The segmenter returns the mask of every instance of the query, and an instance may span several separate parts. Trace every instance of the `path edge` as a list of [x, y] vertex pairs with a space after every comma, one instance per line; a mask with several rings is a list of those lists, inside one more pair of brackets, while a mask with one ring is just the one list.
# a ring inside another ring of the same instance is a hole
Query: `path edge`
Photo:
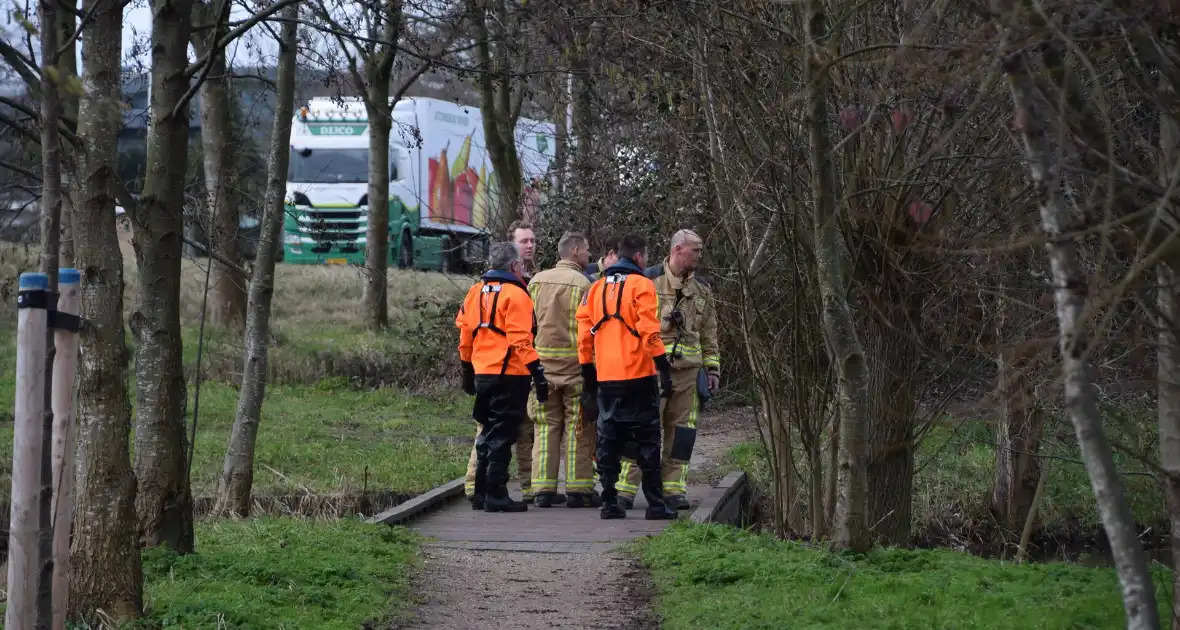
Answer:
[[403, 524], [423, 513], [429, 511], [464, 493], [465, 477], [460, 477], [412, 498], [400, 504], [369, 518], [366, 522], [370, 524], [395, 525]]
[[719, 483], [713, 486], [690, 516], [690, 521], [694, 523], [721, 523], [738, 526], [741, 522], [744, 509], [752, 493], [752, 487], [746, 473], [741, 470], [735, 470], [726, 475]]

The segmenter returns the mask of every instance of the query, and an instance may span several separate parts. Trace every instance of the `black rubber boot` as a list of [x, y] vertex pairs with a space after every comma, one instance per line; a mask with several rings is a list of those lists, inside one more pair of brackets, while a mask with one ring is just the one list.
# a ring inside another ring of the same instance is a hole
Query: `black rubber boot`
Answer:
[[590, 494], [572, 494], [568, 495], [567, 507], [572, 508], [593, 508], [602, 506], [602, 499], [596, 494], [592, 493]]
[[540, 508], [551, 508], [554, 504], [555, 493], [547, 492], [537, 493], [534, 499], [534, 504]]
[[619, 507], [625, 510], [634, 509], [634, 497], [620, 495], [617, 500]]
[[619, 519], [626, 518], [627, 514], [625, 510], [616, 503], [612, 504], [603, 504], [600, 509], [600, 515], [602, 520]]
[[655, 507], [649, 506], [646, 511], [645, 516], [645, 520], [674, 520], [678, 517], [678, 513], [674, 510], [667, 507]]
[[492, 496], [487, 496], [484, 501], [484, 511], [489, 513], [500, 512], [525, 512], [528, 508], [528, 504], [522, 501], [516, 501], [507, 496], [501, 498], [497, 498]]
[[473, 510], [483, 510], [484, 508], [485, 500], [484, 496], [480, 495], [472, 495], [467, 498], [471, 504]]
[[667, 507], [674, 510], [689, 510], [691, 506], [690, 503], [684, 495], [667, 495], [664, 500]]
[[552, 500], [552, 505], [561, 505], [567, 503], [567, 495], [563, 493], [555, 493]]

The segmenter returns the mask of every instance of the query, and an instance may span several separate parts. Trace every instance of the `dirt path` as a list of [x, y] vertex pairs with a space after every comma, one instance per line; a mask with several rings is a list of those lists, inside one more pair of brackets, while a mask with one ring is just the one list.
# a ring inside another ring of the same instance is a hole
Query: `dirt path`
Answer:
[[472, 628], [539, 629], [551, 628], [633, 630], [657, 628], [658, 622], [649, 610], [654, 589], [647, 574], [638, 561], [621, 552], [575, 554], [480, 551], [429, 547], [425, 552], [426, 566], [420, 593], [427, 602], [417, 610], [417, 621], [397, 627], [408, 627], [465, 630]]
[[[587, 551], [583, 545], [580, 553], [537, 553], [533, 551], [478, 550], [428, 545], [424, 552], [425, 565], [417, 580], [420, 603], [412, 619], [400, 622], [395, 628], [465, 629], [470, 628], [535, 629], [552, 628], [625, 630], [659, 628], [659, 619], [651, 612], [654, 588], [641, 562], [622, 551]], [[743, 408], [710, 413], [702, 417], [690, 469], [690, 479], [693, 484], [714, 483], [727, 473], [722, 464], [725, 455], [734, 444], [757, 438], [753, 413]], [[639, 512], [630, 517], [642, 518]]]

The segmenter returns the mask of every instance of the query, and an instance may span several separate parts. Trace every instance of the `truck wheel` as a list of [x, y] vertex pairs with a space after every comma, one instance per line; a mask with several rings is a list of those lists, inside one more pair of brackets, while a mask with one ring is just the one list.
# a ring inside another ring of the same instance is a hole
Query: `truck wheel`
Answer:
[[411, 236], [408, 232], [403, 232], [402, 235], [399, 256], [399, 267], [402, 269], [411, 269], [413, 266], [413, 244]]

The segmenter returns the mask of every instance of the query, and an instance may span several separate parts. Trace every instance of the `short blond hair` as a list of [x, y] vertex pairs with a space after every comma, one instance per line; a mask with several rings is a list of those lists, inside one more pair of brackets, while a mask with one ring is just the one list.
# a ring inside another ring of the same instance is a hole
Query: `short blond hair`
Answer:
[[563, 234], [558, 244], [558, 253], [560, 258], [564, 259], [570, 256], [577, 247], [588, 247], [588, 239], [580, 232], [569, 231]]

